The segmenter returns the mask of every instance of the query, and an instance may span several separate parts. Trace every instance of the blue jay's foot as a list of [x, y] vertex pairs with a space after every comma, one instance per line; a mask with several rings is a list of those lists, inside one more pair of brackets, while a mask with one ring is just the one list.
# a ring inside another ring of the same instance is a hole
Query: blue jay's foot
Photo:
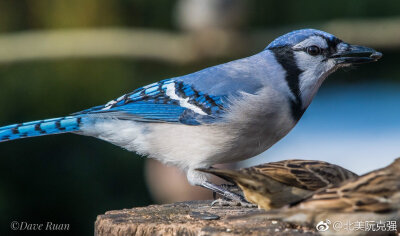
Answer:
[[[242, 192], [242, 190], [235, 184], [220, 184], [219, 186], [224, 189], [230, 192], [240, 194], [238, 195], [243, 195]], [[217, 192], [213, 191], [213, 199], [216, 200], [217, 198]]]
[[231, 192], [238, 193], [242, 193], [242, 191], [237, 184], [222, 184], [219, 186]]
[[240, 202], [232, 200], [224, 199], [220, 198], [216, 200], [214, 200], [211, 204], [211, 206], [216, 206], [214, 205], [223, 206], [241, 206], [249, 208], [255, 208], [258, 206], [256, 205], [251, 203], [245, 202]]
[[229, 200], [233, 201], [237, 203], [237, 202], [245, 204], [245, 203], [248, 204], [250, 203], [241, 195], [230, 191], [222, 187], [212, 183], [205, 181], [205, 182], [201, 184], [201, 186], [219, 194], [223, 197]]
[[[216, 192], [213, 192], [213, 196], [214, 200], [211, 204], [211, 206], [216, 206], [214, 205], [223, 206], [241, 206], [249, 208], [253, 208], [257, 207], [257, 205], [250, 203], [246, 200], [245, 202], [232, 200], [225, 198], [216, 198]], [[220, 187], [226, 190], [235, 194], [242, 195], [241, 193], [242, 193], [241, 189], [235, 184], [221, 184]]]

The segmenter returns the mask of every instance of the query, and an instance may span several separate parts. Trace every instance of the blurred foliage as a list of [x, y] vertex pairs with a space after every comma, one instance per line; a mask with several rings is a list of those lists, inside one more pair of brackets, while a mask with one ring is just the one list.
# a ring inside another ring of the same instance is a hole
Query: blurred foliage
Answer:
[[[0, 32], [31, 29], [79, 27], [129, 26], [174, 29], [173, 19], [174, 7], [177, 1], [152, 0], [154, 1], [138, 0], [55, 0], [0, 0]], [[347, 0], [327, 1], [311, 0], [307, 1], [289, 0], [285, 1], [267, 0], [248, 0], [249, 10], [249, 27], [278, 27], [283, 24], [296, 24], [307, 21], [317, 21], [338, 18], [352, 18], [394, 16], [399, 14], [400, 6], [400, 1], [386, 0], [379, 1], [371, 0]]]
[[386, 16], [399, 16], [400, 2], [387, 0], [380, 1], [368, 0], [353, 0], [349, 1], [345, 0], [327, 1], [310, 0], [308, 1], [298, 1], [294, 0], [278, 1], [249, 0], [251, 6], [250, 25], [255, 27], [278, 26], [288, 24], [300, 24], [304, 22], [326, 21], [331, 19], [344, 18], [348, 19], [357, 18], [370, 18]]
[[[93, 226], [96, 216], [108, 210], [126, 208], [151, 204], [151, 199], [147, 191], [143, 177], [143, 158], [112, 145], [92, 138], [68, 134], [0, 143], [0, 235], [10, 235], [9, 223], [14, 220], [39, 223], [48, 221], [71, 224], [71, 229], [68, 233], [75, 235], [86, 235], [93, 234]], [[12, 123], [61, 116], [96, 105], [103, 104], [108, 101], [145, 84], [166, 78], [186, 74], [230, 59], [209, 60], [195, 65], [181, 66], [143, 60], [106, 59], [97, 59], [44, 61], [4, 65], [0, 65], [0, 126]], [[0, 0], [0, 32], [5, 33], [13, 31], [75, 27], [104, 27], [109, 26], [132, 27], [148, 27], [175, 30], [172, 17], [175, 1], [115, 0]], [[385, 17], [399, 14], [400, 1], [353, 0], [325, 1], [277, 1], [251, 0], [249, 4], [249, 19], [248, 28], [278, 27], [287, 24], [299, 24], [336, 18]], [[394, 79], [400, 77], [400, 73], [396, 66], [398, 62], [398, 52], [384, 52], [385, 56], [380, 62], [349, 73], [340, 72], [329, 78], [328, 84], [339, 81], [353, 82], [368, 79]]]

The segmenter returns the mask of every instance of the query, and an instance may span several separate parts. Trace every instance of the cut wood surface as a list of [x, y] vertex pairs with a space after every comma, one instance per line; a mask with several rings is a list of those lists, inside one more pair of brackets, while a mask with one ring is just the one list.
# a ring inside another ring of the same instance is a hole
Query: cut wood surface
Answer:
[[95, 223], [95, 235], [100, 236], [110, 235], [114, 236], [121, 235], [318, 235], [314, 229], [299, 226], [292, 224], [271, 220], [249, 219], [231, 219], [232, 216], [238, 216], [254, 212], [259, 212], [258, 208], [249, 208], [237, 206], [211, 206], [211, 201], [192, 201], [161, 205], [152, 205], [145, 207], [141, 207], [130, 209], [108, 211], [103, 215], [99, 215]]

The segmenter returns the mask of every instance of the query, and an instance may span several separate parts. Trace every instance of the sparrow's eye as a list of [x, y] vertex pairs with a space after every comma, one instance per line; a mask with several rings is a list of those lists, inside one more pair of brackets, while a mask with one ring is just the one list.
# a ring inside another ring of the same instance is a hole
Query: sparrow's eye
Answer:
[[320, 54], [321, 53], [321, 49], [317, 46], [313, 45], [314, 46], [310, 46], [306, 48], [306, 50], [309, 55], [316, 56]]

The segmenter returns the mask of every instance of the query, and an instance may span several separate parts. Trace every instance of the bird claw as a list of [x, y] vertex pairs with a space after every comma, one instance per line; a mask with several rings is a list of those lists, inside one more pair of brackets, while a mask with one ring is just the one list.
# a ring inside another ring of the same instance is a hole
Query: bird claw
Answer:
[[211, 206], [238, 206], [240, 203], [236, 201], [232, 201], [220, 198], [219, 198], [215, 200], [211, 203]]
[[257, 206], [257, 205], [245, 202], [239, 201], [230, 200], [226, 199], [218, 198], [220, 199], [214, 200], [211, 204], [211, 206], [232, 206], [230, 207], [236, 206], [240, 206], [248, 208], [256, 208]]
[[233, 184], [220, 184], [220, 188], [221, 187], [231, 192], [234, 192], [240, 194], [238, 193], [242, 193], [242, 190], [237, 186], [239, 185]]

